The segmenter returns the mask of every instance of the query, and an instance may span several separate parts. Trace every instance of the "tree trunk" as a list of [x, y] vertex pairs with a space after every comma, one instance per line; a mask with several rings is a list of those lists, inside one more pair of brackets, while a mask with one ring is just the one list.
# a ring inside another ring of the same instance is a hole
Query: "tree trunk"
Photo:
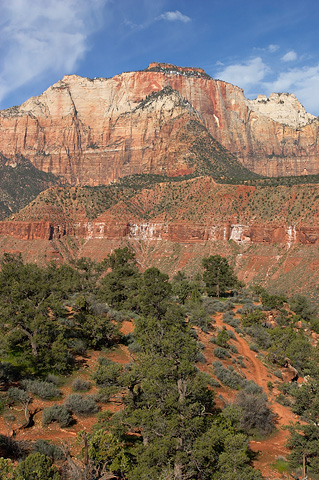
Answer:
[[306, 455], [307, 454], [303, 453], [303, 461], [302, 474], [302, 478], [305, 479], [306, 477]]
[[183, 465], [179, 462], [176, 460], [175, 459], [174, 466], [174, 480], [183, 480]]

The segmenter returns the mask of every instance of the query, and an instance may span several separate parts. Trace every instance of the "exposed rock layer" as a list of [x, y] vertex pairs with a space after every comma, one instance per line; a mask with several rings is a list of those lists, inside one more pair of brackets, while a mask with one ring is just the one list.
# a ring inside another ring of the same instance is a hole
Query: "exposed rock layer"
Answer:
[[[264, 110], [262, 103], [248, 101], [240, 88], [219, 80], [213, 80], [200, 69], [187, 69], [164, 64], [152, 64], [146, 71], [124, 73], [110, 79], [100, 78], [93, 80], [72, 75], [65, 77], [38, 97], [32, 98], [19, 107], [15, 107], [0, 112], [0, 152], [9, 158], [19, 153], [29, 158], [37, 168], [63, 177], [71, 183], [95, 185], [108, 183], [122, 176], [138, 173], [156, 173], [172, 175], [190, 173], [194, 168], [187, 145], [179, 134], [184, 125], [191, 120], [199, 121], [215, 139], [237, 156], [244, 165], [255, 172], [271, 176], [319, 173], [318, 121], [305, 113], [297, 100], [288, 97], [283, 104], [272, 99]], [[291, 121], [287, 121], [287, 113], [291, 112]]]

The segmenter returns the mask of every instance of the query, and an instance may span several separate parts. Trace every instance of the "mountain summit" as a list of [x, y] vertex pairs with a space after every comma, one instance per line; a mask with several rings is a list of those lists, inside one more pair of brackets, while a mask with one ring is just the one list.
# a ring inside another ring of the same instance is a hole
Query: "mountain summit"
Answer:
[[[228, 83], [213, 79], [200, 68], [187, 68], [161, 63], [152, 63], [143, 71], [123, 73], [112, 78], [100, 78], [90, 79], [72, 75], [66, 76], [39, 96], [31, 98], [21, 105], [0, 112], [0, 153], [8, 159], [22, 154], [38, 169], [62, 177], [71, 184], [92, 185], [108, 184], [124, 176], [141, 173], [173, 176], [190, 174], [198, 170], [199, 158], [193, 148], [199, 127], [206, 137], [205, 142], [217, 141], [227, 152], [228, 157], [237, 160], [245, 167], [255, 173], [271, 176], [314, 174], [319, 173], [318, 119], [306, 113], [296, 98], [286, 94], [272, 94], [268, 99], [260, 96], [255, 100], [246, 100], [242, 89]], [[208, 151], [205, 161], [212, 162]]]

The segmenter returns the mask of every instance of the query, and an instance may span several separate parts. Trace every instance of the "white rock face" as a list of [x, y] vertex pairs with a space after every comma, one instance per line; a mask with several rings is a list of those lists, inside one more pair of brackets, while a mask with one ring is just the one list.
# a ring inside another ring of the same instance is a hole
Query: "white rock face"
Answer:
[[312, 121], [315, 117], [314, 115], [307, 113], [305, 109], [298, 100], [294, 94], [282, 93], [272, 93], [268, 98], [264, 95], [258, 95], [256, 99], [247, 101], [248, 106], [254, 111], [261, 113], [275, 121], [296, 128], [303, 127]]

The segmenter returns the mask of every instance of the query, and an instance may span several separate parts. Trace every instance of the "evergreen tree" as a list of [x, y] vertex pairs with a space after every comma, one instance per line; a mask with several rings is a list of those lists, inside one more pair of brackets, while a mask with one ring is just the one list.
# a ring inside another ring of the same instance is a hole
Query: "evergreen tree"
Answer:
[[203, 275], [203, 279], [206, 284], [207, 292], [209, 296], [215, 296], [219, 297], [225, 295], [226, 292], [241, 285], [234, 273], [233, 268], [229, 264], [226, 258], [222, 257], [219, 255], [215, 255], [203, 259], [202, 263], [205, 269]]

